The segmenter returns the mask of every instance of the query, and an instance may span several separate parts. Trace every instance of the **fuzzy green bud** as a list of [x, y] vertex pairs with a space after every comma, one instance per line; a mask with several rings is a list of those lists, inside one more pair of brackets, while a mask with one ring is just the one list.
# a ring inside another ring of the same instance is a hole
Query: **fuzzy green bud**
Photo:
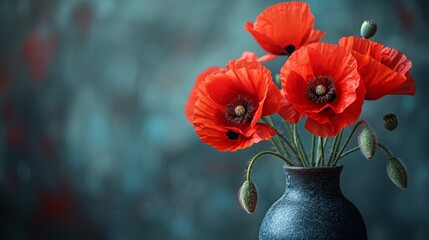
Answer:
[[365, 20], [362, 24], [361, 26], [360, 33], [363, 39], [364, 38], [371, 38], [376, 32], [377, 28], [377, 24], [372, 20]]
[[245, 181], [241, 187], [238, 192], [238, 196], [239, 202], [241, 206], [246, 212], [250, 214], [254, 212], [256, 208], [258, 196], [257, 189], [253, 182], [249, 180], [250, 181]]
[[387, 114], [383, 117], [384, 123], [384, 125], [387, 130], [392, 131], [396, 129], [398, 125], [398, 121], [396, 115], [394, 114]]
[[374, 156], [377, 143], [376, 141], [376, 137], [374, 131], [369, 127], [365, 125], [360, 133], [358, 137], [358, 144], [362, 153], [368, 160], [372, 158]]
[[387, 161], [386, 167], [387, 173], [392, 182], [398, 187], [403, 190], [407, 188], [407, 184], [408, 180], [407, 172], [404, 165], [401, 162], [401, 161], [394, 157]]

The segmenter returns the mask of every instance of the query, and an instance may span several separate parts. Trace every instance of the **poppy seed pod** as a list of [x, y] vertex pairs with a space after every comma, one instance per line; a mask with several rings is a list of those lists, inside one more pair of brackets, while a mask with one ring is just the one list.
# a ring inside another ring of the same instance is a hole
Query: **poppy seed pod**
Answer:
[[383, 117], [384, 123], [384, 125], [387, 130], [392, 131], [397, 128], [398, 124], [398, 122], [397, 118], [395, 114], [387, 114]]
[[364, 38], [371, 38], [376, 32], [377, 28], [377, 24], [372, 20], [365, 20], [362, 24], [361, 26], [360, 33], [363, 39]]
[[407, 184], [408, 180], [407, 172], [404, 166], [401, 162], [401, 161], [394, 157], [387, 161], [386, 167], [387, 173], [389, 177], [395, 185], [403, 190], [407, 188]]
[[256, 208], [258, 196], [257, 191], [257, 189], [253, 182], [249, 180], [250, 181], [245, 181], [239, 190], [238, 193], [239, 202], [241, 206], [246, 212], [250, 214], [254, 212]]
[[374, 156], [376, 147], [376, 139], [374, 131], [369, 127], [368, 126], [364, 126], [358, 137], [358, 143], [361, 151], [364, 156], [369, 160]]

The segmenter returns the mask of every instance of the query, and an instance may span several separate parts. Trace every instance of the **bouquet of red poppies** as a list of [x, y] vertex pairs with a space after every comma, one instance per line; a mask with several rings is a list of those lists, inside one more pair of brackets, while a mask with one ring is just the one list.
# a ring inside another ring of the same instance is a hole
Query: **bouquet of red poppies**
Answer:
[[[268, 54], [258, 58], [253, 52], [244, 52], [240, 58], [231, 60], [223, 67], [211, 67], [199, 74], [185, 107], [186, 116], [193, 125], [197, 134], [203, 142], [221, 151], [233, 151], [246, 148], [263, 140], [270, 140], [276, 150], [257, 153], [249, 163], [246, 180], [242, 187], [243, 194], [251, 194], [257, 191], [249, 176], [255, 159], [267, 154], [276, 156], [290, 166], [319, 167], [335, 166], [342, 157], [360, 150], [367, 159], [371, 159], [376, 149], [381, 149], [387, 156], [387, 173], [395, 184], [403, 190], [407, 185], [407, 173], [401, 161], [394, 157], [385, 146], [377, 141], [374, 130], [363, 120], [359, 120], [365, 100], [376, 100], [386, 95], [415, 95], [415, 82], [409, 72], [412, 65], [410, 60], [401, 52], [368, 39], [376, 32], [377, 25], [371, 20], [364, 21], [361, 27], [361, 37], [347, 36], [340, 38], [337, 44], [319, 42], [326, 33], [322, 31], [314, 29], [314, 18], [307, 3], [301, 2], [284, 2], [270, 6], [257, 16], [253, 23], [247, 22], [245, 28]], [[277, 78], [273, 80], [271, 71], [261, 64], [284, 54], [287, 58]], [[304, 127], [312, 135], [311, 146], [304, 146], [299, 134], [297, 124], [301, 119], [305, 119]], [[395, 114], [388, 114], [384, 118], [386, 128], [392, 130], [396, 128], [397, 120]], [[358, 136], [358, 147], [348, 148], [349, 143], [356, 132]], [[347, 137], [343, 137], [344, 129], [353, 125]], [[244, 206], [247, 211], [252, 212], [252, 206]]]

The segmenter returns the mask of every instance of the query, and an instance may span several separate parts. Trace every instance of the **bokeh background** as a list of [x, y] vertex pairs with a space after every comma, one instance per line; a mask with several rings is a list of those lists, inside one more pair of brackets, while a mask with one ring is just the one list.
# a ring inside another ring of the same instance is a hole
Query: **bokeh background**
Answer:
[[[181, 0], [1, 0], [0, 8], [0, 239], [257, 239], [259, 226], [266, 211], [284, 192], [284, 174], [281, 161], [268, 157], [256, 163], [252, 176], [260, 191], [258, 210], [252, 215], [246, 214], [239, 206], [235, 195], [242, 182], [247, 161], [258, 151], [270, 146], [266, 143], [260, 143], [249, 149], [231, 153], [223, 153], [201, 143], [183, 113], [183, 107], [196, 75], [210, 65], [224, 66], [229, 59], [239, 57], [243, 51], [250, 50], [261, 56], [264, 52], [243, 28], [246, 21], [253, 21], [259, 12], [277, 1]], [[405, 191], [398, 190], [385, 175], [385, 157], [379, 152], [372, 161], [366, 161], [358, 152], [343, 161], [342, 188], [344, 193], [360, 210], [367, 224], [369, 239], [429, 239], [429, 130], [428, 85], [429, 67], [428, 49], [429, 9], [427, 1], [389, 0], [309, 1], [316, 20], [316, 28], [329, 32], [323, 41], [334, 43], [343, 35], [358, 35], [361, 21], [372, 17], [380, 26], [374, 40], [403, 51], [413, 62], [412, 74], [417, 84], [417, 96], [388, 96], [378, 101], [366, 101], [362, 117], [378, 132], [378, 136], [409, 168], [409, 188]], [[392, 133], [383, 129], [382, 115], [395, 112], [399, 119], [399, 128]], [[280, 58], [266, 64], [274, 73], [278, 71], [285, 58]]]

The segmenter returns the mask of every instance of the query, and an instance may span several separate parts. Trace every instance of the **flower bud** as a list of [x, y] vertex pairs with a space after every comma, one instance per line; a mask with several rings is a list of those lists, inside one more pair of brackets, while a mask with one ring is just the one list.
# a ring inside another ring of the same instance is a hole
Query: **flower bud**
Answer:
[[370, 127], [366, 126], [364, 126], [358, 137], [358, 144], [362, 153], [368, 160], [372, 158], [374, 155], [376, 147], [376, 137], [374, 132]]
[[398, 122], [397, 118], [395, 114], [387, 114], [383, 117], [384, 123], [384, 125], [387, 130], [392, 131], [397, 128]]
[[387, 173], [389, 177], [395, 185], [403, 190], [407, 188], [407, 184], [408, 180], [407, 172], [404, 166], [401, 162], [401, 161], [394, 157], [387, 161], [386, 167]]
[[371, 38], [376, 32], [377, 28], [377, 24], [372, 20], [365, 20], [362, 24], [361, 26], [360, 33], [363, 39], [364, 38]]
[[254, 212], [256, 208], [258, 195], [257, 193], [257, 189], [253, 182], [249, 180], [250, 181], [245, 181], [239, 190], [238, 194], [239, 202], [241, 206], [246, 212], [250, 214]]

